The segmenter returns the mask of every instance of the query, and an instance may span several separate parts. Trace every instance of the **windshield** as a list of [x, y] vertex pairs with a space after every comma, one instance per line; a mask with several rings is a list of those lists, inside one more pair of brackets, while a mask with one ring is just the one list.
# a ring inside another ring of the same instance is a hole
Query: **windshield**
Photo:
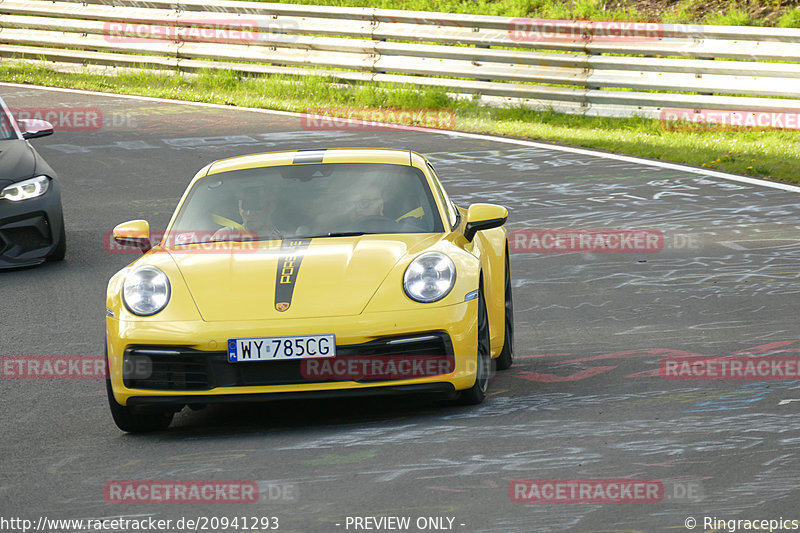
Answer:
[[281, 166], [232, 171], [208, 176], [196, 182], [180, 210], [170, 231], [170, 236], [177, 245], [203, 241], [329, 237], [381, 233], [427, 233], [443, 231], [443, 226], [424, 175], [419, 169], [409, 166], [386, 164], [336, 163]]
[[7, 114], [0, 104], [0, 140], [18, 139], [17, 135], [13, 127]]

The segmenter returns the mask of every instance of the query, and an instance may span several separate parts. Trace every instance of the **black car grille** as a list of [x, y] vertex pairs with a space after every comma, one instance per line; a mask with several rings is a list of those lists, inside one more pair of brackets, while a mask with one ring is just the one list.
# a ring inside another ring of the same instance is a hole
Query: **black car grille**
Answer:
[[4, 220], [0, 227], [0, 254], [14, 258], [32, 251], [50, 246], [52, 242], [52, 236], [46, 216], [42, 213]]
[[23, 227], [4, 230], [3, 232], [6, 240], [19, 245], [23, 250], [28, 251], [47, 246], [50, 244], [49, 235], [44, 235], [37, 229], [33, 227]]
[[[199, 391], [222, 387], [282, 385], [339, 381], [335, 379], [315, 379], [304, 376], [301, 366], [302, 360], [235, 363], [228, 363], [226, 351], [202, 351], [181, 347], [155, 346], [136, 346], [125, 349], [123, 361], [123, 378], [126, 387], [135, 389], [189, 391]], [[408, 357], [437, 356], [450, 361], [452, 368], [453, 350], [451, 341], [447, 333], [436, 332], [403, 337], [386, 338], [357, 345], [336, 345], [337, 360], [357, 357], [384, 358], [398, 356]], [[362, 379], [346, 379], [358, 381]]]
[[127, 387], [136, 388], [175, 390], [206, 390], [212, 388], [210, 378], [209, 367], [207, 359], [217, 357], [220, 352], [211, 352], [207, 355], [195, 350], [165, 348], [130, 348], [125, 351], [123, 362], [124, 381]]

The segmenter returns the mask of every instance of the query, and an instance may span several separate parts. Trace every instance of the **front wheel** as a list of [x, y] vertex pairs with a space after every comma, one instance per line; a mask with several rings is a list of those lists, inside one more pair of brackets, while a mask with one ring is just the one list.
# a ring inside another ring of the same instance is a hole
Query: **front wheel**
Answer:
[[170, 424], [174, 416], [174, 412], [165, 408], [126, 406], [119, 404], [114, 398], [110, 380], [108, 377], [106, 383], [109, 404], [112, 416], [117, 427], [123, 431], [133, 433], [158, 431], [166, 429]]
[[476, 371], [476, 377], [474, 385], [469, 389], [460, 392], [457, 401], [460, 405], [476, 405], [481, 403], [485, 398], [489, 382], [491, 366], [491, 358], [490, 337], [488, 317], [486, 306], [481, 283], [481, 287], [478, 293], [478, 312], [477, 321], [478, 323]]
[[[133, 433], [157, 431], [166, 429], [170, 424], [174, 416], [174, 412], [171, 408], [148, 407], [124, 406], [118, 403], [114, 397], [110, 377], [106, 376], [106, 381], [107, 397], [113, 420], [120, 430]], [[105, 354], [107, 363], [108, 361], [107, 346]]]

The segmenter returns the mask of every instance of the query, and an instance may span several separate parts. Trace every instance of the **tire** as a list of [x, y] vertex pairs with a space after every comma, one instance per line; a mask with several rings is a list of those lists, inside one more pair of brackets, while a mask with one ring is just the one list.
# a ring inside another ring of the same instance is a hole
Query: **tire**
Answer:
[[106, 377], [106, 385], [110, 409], [114, 422], [120, 430], [131, 433], [150, 432], [163, 430], [169, 427], [174, 415], [172, 410], [164, 408], [151, 408], [124, 406], [116, 402], [112, 391], [110, 379]]
[[[174, 411], [168, 408], [124, 406], [117, 402], [113, 395], [110, 377], [106, 377], [106, 386], [109, 405], [113, 419], [118, 428], [123, 431], [133, 433], [158, 431], [166, 429], [170, 424], [174, 415]], [[106, 347], [106, 359], [108, 359], [107, 352]]]
[[501, 352], [499, 356], [496, 360], [496, 370], [505, 370], [511, 367], [513, 363], [514, 324], [513, 307], [513, 299], [511, 283], [510, 265], [508, 253], [506, 251], [505, 274], [505, 295], [504, 299], [505, 303], [505, 311], [504, 315], [505, 321], [505, 327], [504, 344]]
[[461, 405], [476, 405], [482, 403], [485, 398], [488, 387], [492, 362], [491, 357], [490, 335], [488, 317], [481, 281], [481, 287], [478, 293], [478, 315], [477, 319], [478, 325], [477, 354], [476, 365], [477, 363], [475, 382], [471, 388], [460, 392], [456, 402]]
[[51, 253], [48, 255], [47, 260], [50, 261], [61, 261], [65, 258], [66, 250], [66, 235], [63, 217], [62, 215], [61, 224], [61, 229], [57, 244]]

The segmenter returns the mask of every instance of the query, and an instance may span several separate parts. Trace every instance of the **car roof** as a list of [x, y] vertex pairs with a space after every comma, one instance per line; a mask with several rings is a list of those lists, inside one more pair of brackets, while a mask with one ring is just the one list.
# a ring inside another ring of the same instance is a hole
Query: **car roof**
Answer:
[[408, 150], [369, 148], [331, 148], [327, 149], [299, 150], [261, 153], [235, 157], [216, 161], [209, 166], [206, 176], [230, 171], [273, 166], [327, 163], [379, 163], [412, 166], [422, 156]]

